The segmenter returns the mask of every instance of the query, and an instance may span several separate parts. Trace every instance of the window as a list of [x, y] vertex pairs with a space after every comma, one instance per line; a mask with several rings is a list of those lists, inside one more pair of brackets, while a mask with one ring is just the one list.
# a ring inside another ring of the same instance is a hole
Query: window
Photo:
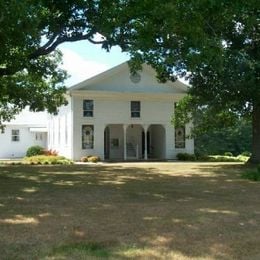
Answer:
[[94, 105], [93, 100], [83, 100], [83, 116], [86, 117], [93, 117], [93, 115]]
[[11, 132], [12, 136], [12, 140], [13, 142], [17, 142], [20, 141], [20, 131], [18, 130], [12, 130]]
[[41, 133], [35, 133], [35, 140], [38, 141], [42, 141], [43, 139], [43, 134]]
[[140, 114], [141, 106], [140, 101], [131, 101], [131, 117], [134, 118], [140, 118]]
[[94, 145], [94, 126], [92, 125], [82, 125], [82, 149], [93, 149]]
[[185, 127], [178, 127], [180, 128], [176, 128], [175, 131], [175, 148], [185, 148]]

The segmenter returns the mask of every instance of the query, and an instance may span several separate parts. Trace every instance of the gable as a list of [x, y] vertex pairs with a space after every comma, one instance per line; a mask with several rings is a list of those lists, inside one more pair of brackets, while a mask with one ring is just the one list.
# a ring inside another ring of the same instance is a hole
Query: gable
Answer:
[[143, 65], [142, 71], [137, 72], [140, 76], [140, 81], [136, 83], [132, 82], [136, 79], [131, 80], [130, 75], [130, 71], [127, 63], [124, 63], [118, 66], [89, 79], [78, 84], [68, 90], [72, 92], [76, 90], [78, 91], [82, 90], [87, 91], [96, 91], [130, 93], [186, 93], [187, 89], [187, 85], [184, 84], [179, 81], [173, 82], [159, 83], [156, 77], [156, 73], [151, 67], [147, 65]]

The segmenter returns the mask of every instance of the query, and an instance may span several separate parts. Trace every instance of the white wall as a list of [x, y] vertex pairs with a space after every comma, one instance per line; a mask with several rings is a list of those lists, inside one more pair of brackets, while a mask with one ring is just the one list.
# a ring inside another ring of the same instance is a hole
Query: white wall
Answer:
[[[46, 146], [47, 137], [47, 133], [41, 133], [43, 138], [42, 140], [36, 140], [36, 136], [35, 138], [36, 133], [34, 132], [30, 132], [30, 127], [26, 126], [16, 125], [7, 125], [4, 133], [0, 133], [0, 158], [17, 158], [24, 157], [26, 154], [27, 149], [31, 146], [37, 145], [41, 146], [45, 148]], [[15, 130], [19, 130], [20, 132], [20, 141], [15, 141], [17, 142], [12, 141], [12, 129]]]
[[[139, 98], [131, 98], [131, 94], [125, 94], [118, 98], [90, 96], [90, 94], [86, 96], [73, 96], [72, 109], [74, 111], [73, 116], [73, 152], [74, 150], [73, 159], [80, 159], [80, 157], [88, 155], [99, 155], [103, 160], [104, 156], [104, 130], [107, 125], [115, 124], [136, 125], [163, 125], [165, 128], [166, 141], [165, 154], [166, 159], [171, 159], [175, 158], [177, 153], [182, 151], [193, 153], [193, 140], [186, 140], [186, 148], [180, 151], [176, 151], [174, 141], [175, 137], [174, 132], [174, 128], [171, 123], [171, 118], [173, 111], [174, 102], [178, 101], [171, 97], [166, 97], [163, 101], [159, 101], [156, 97], [152, 98], [144, 95], [140, 95]], [[83, 150], [81, 147], [81, 129], [84, 124], [94, 125], [94, 149]], [[94, 114], [93, 118], [83, 117], [83, 99], [94, 99]], [[130, 101], [134, 101], [132, 100], [141, 101], [141, 118], [131, 118], [130, 113]], [[141, 143], [140, 145], [140, 154], [141, 152]]]
[[[30, 128], [36, 128], [38, 127], [43, 128], [47, 127], [47, 112], [30, 112], [28, 108], [26, 108], [12, 120], [9, 122], [4, 122], [5, 128], [5, 132], [2, 134], [0, 130], [0, 158], [13, 158], [24, 157], [28, 148], [31, 146], [38, 145], [46, 148], [47, 142], [47, 133], [42, 131], [42, 140], [36, 140], [36, 132], [30, 132]], [[11, 129], [16, 130], [20, 130], [20, 141], [14, 143], [11, 138]]]
[[72, 119], [71, 100], [69, 96], [67, 97], [68, 103], [68, 104], [69, 105], [60, 107], [57, 115], [49, 115], [48, 124], [48, 149], [51, 149], [57, 151], [59, 155], [60, 155], [64, 156], [68, 158], [72, 158], [72, 135], [73, 123]]

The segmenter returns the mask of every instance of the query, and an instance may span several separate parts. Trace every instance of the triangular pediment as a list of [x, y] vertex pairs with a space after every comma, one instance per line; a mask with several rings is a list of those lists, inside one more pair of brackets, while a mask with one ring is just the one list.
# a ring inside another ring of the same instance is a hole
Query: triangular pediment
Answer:
[[158, 82], [156, 76], [156, 72], [148, 65], [144, 64], [142, 71], [139, 71], [135, 76], [131, 75], [127, 62], [95, 76], [80, 83], [70, 88], [69, 91], [93, 91], [133, 93], [187, 93], [187, 85], [179, 81], [162, 83]]

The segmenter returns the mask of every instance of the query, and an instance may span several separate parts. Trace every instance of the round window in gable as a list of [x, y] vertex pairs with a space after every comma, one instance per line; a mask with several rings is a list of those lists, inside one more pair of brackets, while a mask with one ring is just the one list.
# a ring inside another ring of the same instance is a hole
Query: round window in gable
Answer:
[[137, 72], [133, 72], [135, 73], [131, 73], [130, 75], [130, 79], [134, 84], [135, 82], [135, 84], [140, 82], [141, 78], [141, 75]]

